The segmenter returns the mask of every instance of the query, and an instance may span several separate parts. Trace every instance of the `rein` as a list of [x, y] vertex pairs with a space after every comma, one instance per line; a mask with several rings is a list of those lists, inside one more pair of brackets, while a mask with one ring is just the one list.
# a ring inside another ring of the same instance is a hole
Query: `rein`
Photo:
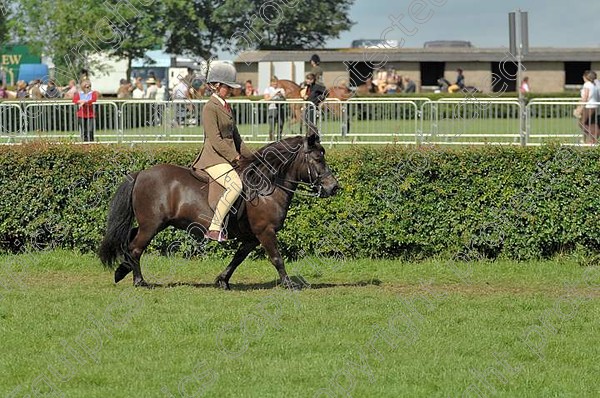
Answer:
[[[313, 172], [311, 169], [310, 164], [308, 160], [308, 153], [305, 153], [305, 162], [307, 167], [309, 182], [299, 180], [295, 180], [287, 179], [276, 177], [274, 181], [275, 185], [285, 191], [291, 193], [298, 193], [304, 196], [315, 197], [320, 197], [322, 189], [322, 185], [318, 185], [316, 184], [319, 180], [332, 174], [331, 170], [321, 176], [315, 173], [315, 177], [313, 180]], [[294, 189], [288, 188], [281, 183], [289, 183], [296, 184], [298, 188]], [[306, 189], [298, 190], [299, 186]], [[317, 188], [317, 192], [313, 192], [315, 188]]]

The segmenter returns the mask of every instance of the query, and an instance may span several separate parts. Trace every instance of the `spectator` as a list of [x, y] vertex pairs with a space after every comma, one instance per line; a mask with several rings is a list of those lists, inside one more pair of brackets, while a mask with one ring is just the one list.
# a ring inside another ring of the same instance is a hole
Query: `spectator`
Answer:
[[325, 92], [325, 87], [321, 85], [316, 82], [316, 77], [313, 73], [309, 73], [306, 75], [305, 86], [303, 90], [303, 99], [311, 102], [316, 106], [314, 107], [308, 106], [305, 108], [304, 117], [305, 122], [315, 122], [320, 113], [315, 111], [319, 108], [320, 103], [324, 101], [326, 97]]
[[385, 88], [387, 84], [387, 79], [388, 75], [387, 71], [382, 68], [379, 68], [376, 74], [376, 79], [373, 80], [373, 84], [378, 87], [377, 88], [377, 93], [381, 94], [385, 93]]
[[132, 93], [132, 98], [135, 99], [143, 99], [145, 95], [145, 91], [143, 87], [143, 84], [140, 77], [136, 81], [135, 87]]
[[67, 99], [73, 99], [78, 90], [77, 91], [77, 86], [75, 80], [70, 80], [68, 86], [63, 89], [64, 93], [63, 97]]
[[[160, 79], [156, 78], [156, 89], [155, 102], [162, 102], [167, 100], [166, 95], [166, 88], [162, 84]], [[164, 109], [165, 105], [160, 103], [154, 105], [153, 109], [154, 109], [153, 115], [156, 125], [161, 126], [163, 117]]]
[[167, 100], [166, 89], [166, 87], [162, 85], [162, 81], [160, 79], [156, 79], [156, 95], [155, 97], [156, 101], [163, 101]]
[[122, 79], [121, 78], [119, 87], [117, 91], [117, 98], [120, 99], [124, 99], [131, 98], [133, 89], [131, 82], [126, 79]]
[[195, 72], [194, 68], [190, 67], [187, 67], [187, 75], [183, 78], [187, 85], [190, 86], [195, 78]]
[[29, 96], [29, 95], [26, 82], [23, 80], [19, 80], [17, 83], [17, 89], [16, 96], [18, 99], [22, 99], [30, 97]]
[[188, 100], [190, 95], [188, 86], [185, 78], [181, 78], [178, 83], [173, 89], [173, 93], [172, 98], [176, 101], [175, 106], [175, 118], [173, 121], [173, 126], [185, 127], [186, 111], [186, 103], [182, 102], [182, 100]]
[[463, 71], [460, 67], [455, 71], [457, 71], [457, 75], [456, 82], [448, 87], [448, 91], [449, 93], [453, 93], [463, 89], [465, 87]]
[[56, 87], [54, 80], [49, 80], [45, 91], [44, 93], [44, 97], [50, 99], [57, 99], [62, 97], [60, 90]]
[[[277, 140], [281, 140], [285, 118], [284, 104], [280, 104], [270, 103], [268, 109], [269, 135], [269, 141], [274, 141], [274, 132], [276, 124], [278, 128]], [[279, 87], [278, 78], [274, 75], [271, 79], [270, 86], [264, 91], [264, 99], [270, 101], [281, 101], [285, 100], [285, 90]]]
[[189, 90], [189, 93], [188, 98], [191, 99], [202, 99], [204, 96], [206, 90], [206, 86], [203, 79], [198, 77], [195, 77], [191, 82], [191, 86]]
[[256, 96], [258, 95], [258, 91], [254, 88], [251, 80], [246, 80], [243, 94], [246, 96], [250, 97], [251, 96]]
[[6, 89], [2, 80], [0, 80], [0, 99], [4, 99], [8, 98], [8, 93]]
[[416, 91], [416, 85], [414, 81], [407, 76], [404, 76], [403, 81], [404, 79], [404, 93], [415, 93]]
[[153, 77], [151, 77], [146, 80], [147, 87], [148, 87], [144, 95], [144, 98], [155, 100], [157, 92], [156, 81]]
[[400, 91], [399, 89], [398, 78], [393, 72], [392, 74], [388, 74], [388, 78], [387, 83], [383, 91], [387, 94], [392, 94], [396, 93]]
[[523, 77], [523, 78], [519, 89], [522, 94], [526, 94], [530, 92], [529, 80], [528, 76]]
[[40, 80], [37, 79], [35, 80], [30, 81], [29, 86], [29, 96], [30, 98], [38, 100], [43, 98], [43, 96], [42, 92], [40, 88]]
[[598, 116], [597, 111], [600, 100], [600, 93], [597, 86], [594, 83], [597, 77], [595, 72], [591, 71], [585, 71], [583, 77], [584, 84], [581, 90], [581, 98], [580, 102], [582, 103], [579, 108], [581, 111], [580, 126], [582, 130], [584, 138], [584, 142], [588, 144], [596, 144], [598, 137]]
[[97, 100], [97, 93], [91, 89], [91, 83], [88, 79], [81, 81], [81, 91], [76, 93], [72, 101], [78, 105], [77, 115], [81, 138], [85, 142], [90, 142], [94, 141], [95, 117], [94, 108], [94, 104]]
[[323, 70], [320, 65], [321, 61], [320, 62], [320, 57], [316, 54], [311, 55], [310, 63], [312, 67], [312, 68], [310, 72], [311, 73], [315, 75], [315, 79], [316, 83], [322, 85], [323, 83]]

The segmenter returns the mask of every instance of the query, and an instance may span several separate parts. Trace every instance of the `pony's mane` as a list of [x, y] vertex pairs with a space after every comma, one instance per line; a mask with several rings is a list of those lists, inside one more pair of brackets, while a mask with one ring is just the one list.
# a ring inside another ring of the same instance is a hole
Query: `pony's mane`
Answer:
[[251, 184], [253, 179], [258, 178], [266, 178], [272, 183], [276, 177], [282, 177], [294, 161], [303, 147], [304, 139], [302, 136], [295, 136], [271, 143], [257, 150], [252, 158], [243, 158], [240, 162], [240, 168], [245, 179], [250, 179]]

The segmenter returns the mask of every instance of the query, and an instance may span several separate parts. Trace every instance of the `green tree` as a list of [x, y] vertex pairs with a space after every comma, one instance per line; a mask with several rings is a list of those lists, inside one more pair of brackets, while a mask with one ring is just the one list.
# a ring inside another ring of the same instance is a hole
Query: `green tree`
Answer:
[[164, 3], [160, 1], [153, 1], [131, 0], [127, 3], [122, 0], [105, 0], [104, 5], [109, 15], [104, 17], [103, 27], [97, 30], [98, 39], [105, 44], [105, 49], [109, 54], [121, 59], [127, 60], [127, 79], [131, 78], [131, 66], [134, 59], [143, 59], [147, 51], [161, 48], [164, 43], [164, 38], [166, 27], [164, 15]]
[[18, 41], [29, 46], [32, 51], [41, 53], [52, 57], [55, 67], [56, 76], [59, 81], [65, 82], [71, 79], [78, 79], [81, 68], [95, 69], [97, 65], [102, 66], [102, 61], [96, 61], [90, 57], [97, 49], [90, 38], [94, 36], [94, 28], [97, 22], [102, 16], [101, 3], [93, 0], [18, 0], [18, 24], [20, 31]]
[[227, 45], [227, 50], [255, 49], [262, 50], [270, 49], [291, 50], [322, 47], [330, 38], [338, 38], [341, 32], [349, 30], [354, 23], [349, 19], [348, 12], [355, 0], [284, 0], [265, 2], [261, 0], [244, 0], [243, 4], [239, 1], [237, 7], [248, 7], [243, 21], [238, 21], [237, 29]]
[[257, 0], [167, 0], [165, 4], [168, 23], [166, 46], [169, 52], [209, 58], [219, 49], [235, 52], [243, 50], [258, 49], [299, 49], [321, 47], [327, 40], [338, 37], [341, 32], [349, 29], [354, 24], [348, 17], [349, 9], [355, 0], [275, 0], [271, 1]]
[[233, 13], [237, 10], [233, 5], [235, 1], [217, 0], [166, 0], [165, 5], [165, 16], [167, 20], [166, 47], [167, 52], [195, 57], [201, 57], [205, 59], [211, 59], [217, 49], [226, 44], [226, 39], [234, 33], [231, 22], [242, 17]]
[[4, 0], [0, 0], [0, 46], [4, 45], [8, 41], [10, 29], [8, 21], [9, 21], [10, 10], [8, 6], [4, 2]]
[[83, 67], [97, 73], [104, 73], [107, 69], [106, 57], [112, 57], [128, 60], [128, 78], [131, 73], [131, 60], [143, 57], [147, 51], [160, 46], [164, 39], [164, 30], [162, 2], [147, 0], [105, 0], [101, 2], [94, 0], [19, 0], [20, 23], [26, 33], [22, 35], [22, 40], [35, 49], [51, 56], [56, 67], [56, 75], [62, 81], [79, 78], [79, 72]]

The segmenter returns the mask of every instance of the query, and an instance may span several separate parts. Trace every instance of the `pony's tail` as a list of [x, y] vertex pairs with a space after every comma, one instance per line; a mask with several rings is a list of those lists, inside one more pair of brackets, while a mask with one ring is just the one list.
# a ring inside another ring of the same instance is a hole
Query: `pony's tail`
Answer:
[[138, 173], [128, 175], [126, 181], [121, 184], [117, 190], [111, 202], [110, 208], [107, 220], [107, 226], [104, 238], [99, 248], [98, 253], [101, 261], [105, 267], [113, 268], [119, 255], [124, 254], [130, 240], [130, 231], [134, 215], [132, 203], [132, 192]]

